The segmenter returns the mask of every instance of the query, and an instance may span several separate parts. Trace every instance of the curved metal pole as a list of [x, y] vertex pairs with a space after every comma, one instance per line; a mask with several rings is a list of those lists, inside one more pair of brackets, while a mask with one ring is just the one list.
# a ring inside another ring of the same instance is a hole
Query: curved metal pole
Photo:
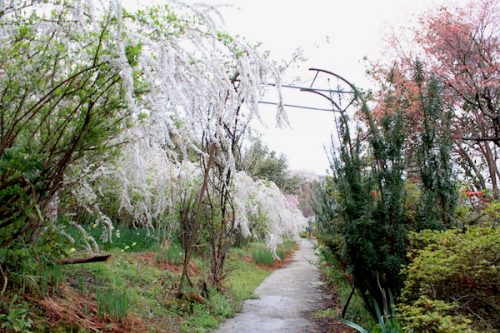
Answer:
[[354, 91], [337, 91], [338, 94], [345, 93], [345, 94], [350, 93], [354, 94], [353, 99], [349, 102], [345, 108], [341, 108], [331, 97], [325, 94], [321, 93], [319, 89], [317, 90], [313, 88], [304, 88], [300, 89], [301, 91], [310, 92], [317, 94], [325, 98], [335, 107], [337, 112], [344, 112], [352, 105], [355, 100], [360, 99], [363, 103], [365, 102], [362, 95], [353, 83], [352, 83], [340, 75], [330, 71], [322, 69], [316, 68], [309, 68], [310, 71], [316, 71], [315, 79], [318, 73], [324, 73], [333, 76], [342, 81], [350, 87]]
[[327, 70], [316, 68], [309, 68], [309, 70], [314, 71], [320, 72], [334, 76], [343, 81], [351, 87], [356, 95], [360, 95], [359, 91], [354, 84], [353, 84], [349, 81], [343, 77], [333, 72]]
[[333, 99], [326, 95], [312, 88], [311, 89], [307, 88], [303, 88], [299, 90], [302, 92], [309, 92], [317, 94], [329, 100], [334, 106], [338, 110], [334, 110], [332, 111], [342, 112], [342, 110], [340, 107]]

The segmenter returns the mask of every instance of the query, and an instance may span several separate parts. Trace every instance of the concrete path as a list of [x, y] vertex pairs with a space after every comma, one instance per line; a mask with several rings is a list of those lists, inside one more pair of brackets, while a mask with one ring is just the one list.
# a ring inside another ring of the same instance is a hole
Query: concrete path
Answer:
[[321, 307], [323, 298], [319, 278], [319, 269], [315, 266], [317, 258], [312, 243], [308, 240], [300, 239], [299, 248], [294, 255], [293, 260], [289, 265], [273, 272], [255, 291], [258, 299], [248, 300], [244, 303], [243, 311], [233, 318], [226, 321], [215, 333], [256, 333], [277, 332], [296, 333], [317, 332], [315, 324], [307, 318], [307, 313]]

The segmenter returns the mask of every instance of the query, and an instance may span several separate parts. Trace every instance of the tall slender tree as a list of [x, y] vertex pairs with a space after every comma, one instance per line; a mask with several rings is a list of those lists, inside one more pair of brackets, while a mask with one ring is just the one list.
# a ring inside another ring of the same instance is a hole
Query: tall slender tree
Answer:
[[417, 60], [416, 65], [416, 79], [419, 89], [421, 111], [423, 122], [418, 144], [417, 161], [421, 184], [421, 196], [417, 219], [417, 229], [445, 229], [453, 226], [453, 218], [457, 197], [457, 187], [454, 175], [451, 155], [452, 143], [451, 139], [450, 120], [451, 113], [445, 111], [441, 99], [442, 90], [436, 77], [431, 76], [426, 87], [424, 87], [424, 74], [420, 64]]

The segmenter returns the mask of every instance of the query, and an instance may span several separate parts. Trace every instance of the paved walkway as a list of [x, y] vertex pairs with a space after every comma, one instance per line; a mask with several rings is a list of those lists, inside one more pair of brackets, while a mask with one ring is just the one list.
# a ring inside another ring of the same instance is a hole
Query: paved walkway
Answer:
[[317, 332], [315, 324], [307, 318], [307, 313], [320, 307], [323, 299], [319, 278], [319, 271], [316, 265], [317, 258], [311, 241], [300, 239], [299, 248], [295, 253], [292, 262], [285, 267], [274, 271], [255, 291], [258, 299], [247, 300], [244, 304], [243, 311], [225, 322], [215, 333], [262, 333], [271, 332], [302, 333]]

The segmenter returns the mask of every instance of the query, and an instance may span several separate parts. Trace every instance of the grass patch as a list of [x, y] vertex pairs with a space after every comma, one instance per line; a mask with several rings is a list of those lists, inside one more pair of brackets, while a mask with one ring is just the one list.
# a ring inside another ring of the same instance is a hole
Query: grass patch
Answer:
[[61, 266], [57, 265], [52, 265], [48, 266], [42, 267], [40, 274], [40, 282], [39, 284], [40, 292], [45, 295], [49, 294], [53, 290], [57, 289], [64, 279], [64, 277]]
[[[338, 302], [334, 308], [320, 310], [313, 314], [314, 317], [319, 318], [329, 317], [335, 319], [340, 319], [341, 311], [347, 300], [351, 291], [351, 286], [345, 275], [340, 263], [327, 248], [322, 248], [320, 253], [321, 271], [325, 277], [328, 284], [334, 287], [334, 291], [337, 297]], [[370, 327], [374, 325], [374, 322], [364, 305], [362, 298], [356, 293], [355, 293], [348, 307], [345, 319], [356, 323], [364, 327]]]
[[[125, 325], [136, 320], [149, 328], [148, 333], [181, 332], [206, 332], [217, 328], [220, 323], [242, 309], [242, 301], [255, 297], [254, 290], [272, 271], [274, 260], [263, 242], [254, 242], [242, 248], [231, 248], [226, 264], [227, 276], [224, 282], [225, 291], [209, 290], [209, 297], [203, 295], [201, 286], [208, 281], [209, 267], [209, 257], [205, 254], [196, 255], [192, 260], [197, 272], [190, 277], [194, 284], [193, 293], [203, 296], [203, 302], [199, 303], [192, 300], [175, 298], [180, 275], [178, 267], [182, 262], [183, 252], [179, 244], [173, 241], [168, 248], [162, 250], [155, 238], [148, 238], [146, 231], [120, 228], [119, 237], [114, 233], [114, 243], [98, 242], [101, 249], [112, 254], [111, 259], [106, 262], [75, 265], [47, 267], [46, 271], [40, 272], [42, 291], [49, 292], [56, 289], [60, 285], [70, 289], [73, 294], [89, 302], [89, 309], [95, 306], [101, 325], [112, 318], [114, 325]], [[66, 332], [65, 326], [78, 331], [79, 324], [70, 319], [63, 321], [51, 331]], [[283, 257], [297, 246], [292, 242], [286, 242], [278, 248], [277, 254]], [[253, 253], [259, 252], [271, 259], [267, 261], [255, 260], [265, 265], [269, 263], [270, 267], [258, 265], [251, 259]], [[36, 328], [43, 332], [49, 332], [48, 328], [43, 329], [46, 318], [41, 314], [36, 316]], [[92, 228], [88, 231], [97, 239], [100, 232], [98, 228]], [[66, 293], [59, 293], [56, 297], [65, 297]], [[167, 263], [173, 265], [163, 265], [159, 263]]]
[[182, 263], [183, 261], [183, 250], [179, 243], [171, 243], [169, 247], [166, 249], [161, 249], [157, 250], [156, 260], [161, 263], [168, 263], [178, 265]]
[[262, 248], [258, 248], [252, 251], [252, 257], [255, 263], [258, 264], [269, 265], [273, 264], [275, 259], [274, 258], [272, 254], [268, 249]]
[[112, 242], [104, 242], [100, 239], [103, 231], [101, 227], [87, 227], [86, 230], [97, 242], [101, 250], [108, 251], [114, 249], [119, 249], [125, 252], [139, 252], [149, 250], [156, 250], [159, 246], [159, 237], [153, 233], [145, 229], [131, 228], [124, 226], [120, 226], [113, 230]]
[[254, 291], [257, 286], [261, 284], [264, 279], [271, 274], [270, 270], [258, 267], [253, 264], [241, 259], [241, 257], [232, 257], [228, 263], [228, 268], [232, 270], [228, 277], [226, 279], [226, 283], [229, 289], [230, 294], [234, 297], [236, 303], [241, 302], [247, 299], [255, 297]]
[[313, 318], [317, 319], [326, 318], [336, 318], [337, 314], [334, 308], [326, 308], [325, 309], [321, 309], [314, 312], [313, 314]]
[[[260, 267], [247, 259], [255, 248], [264, 248], [264, 244], [257, 242], [246, 248], [236, 248], [231, 250], [226, 266], [230, 272], [225, 281], [226, 289], [224, 293], [219, 293], [214, 290], [210, 290], [210, 295], [205, 304], [191, 303], [183, 303], [175, 298], [175, 286], [179, 279], [179, 273], [170, 271], [146, 264], [141, 258], [144, 253], [132, 253], [122, 252], [119, 248], [111, 249], [112, 259], [105, 263], [97, 263], [79, 266], [71, 266], [65, 267], [65, 273], [72, 281], [71, 285], [80, 291], [86, 293], [95, 293], [98, 304], [102, 308], [101, 312], [120, 318], [128, 313], [140, 318], [146, 319], [151, 328], [151, 332], [161, 331], [158, 327], [186, 332], [207, 332], [214, 329], [223, 321], [240, 311], [244, 300], [255, 297], [254, 290], [273, 271], [268, 268]], [[176, 263], [179, 257], [180, 247], [174, 243], [168, 249], [164, 250], [157, 249], [155, 256], [157, 260], [164, 260], [170, 263]], [[196, 257], [192, 259], [200, 271], [192, 278], [195, 285], [202, 281], [206, 281], [209, 265], [203, 257]], [[117, 291], [127, 290], [126, 295]], [[106, 299], [111, 299], [108, 305]]]
[[193, 303], [187, 312], [180, 313], [181, 317], [185, 318], [181, 324], [180, 328], [181, 332], [189, 333], [192, 332], [203, 333], [217, 328], [222, 321], [234, 315], [234, 300], [229, 295], [220, 293], [215, 290], [210, 290], [210, 296], [205, 304]]
[[28, 318], [29, 310], [29, 305], [23, 302], [19, 302], [17, 294], [16, 296], [15, 294], [8, 304], [1, 299], [0, 300], [0, 332], [31, 332], [30, 330], [33, 324], [32, 320]]
[[192, 312], [188, 320], [183, 321], [180, 328], [182, 333], [203, 333], [214, 329], [218, 327], [219, 321], [216, 316], [208, 311], [207, 306], [200, 304], [193, 304]]
[[[263, 243], [259, 242], [254, 243], [250, 244], [249, 249], [251, 249], [251, 255], [253, 260], [256, 264], [265, 265], [273, 265], [276, 261], [271, 252]], [[276, 254], [281, 260], [285, 259], [287, 255], [293, 251], [296, 247], [296, 243], [292, 240], [286, 240], [279, 245], [276, 250]]]
[[148, 265], [137, 259], [131, 254], [123, 253], [113, 249], [113, 259], [106, 263], [99, 263], [76, 267], [69, 267], [68, 275], [72, 276], [72, 285], [76, 285], [77, 289], [84, 293], [96, 293], [96, 296], [104, 290], [127, 291], [127, 300], [129, 312], [141, 318], [148, 318], [165, 316], [169, 314], [168, 308], [166, 306], [165, 300], [172, 297], [170, 293], [172, 285], [178, 279], [175, 273]]
[[288, 239], [283, 242], [277, 247], [277, 255], [283, 260], [297, 248], [297, 243], [292, 240]]
[[107, 288], [103, 289], [98, 289], [96, 292], [96, 297], [97, 311], [99, 316], [103, 318], [107, 315], [118, 319], [122, 319], [126, 317], [130, 306], [128, 297], [126, 292], [113, 290], [112, 288]]
[[213, 330], [224, 320], [233, 316], [237, 312], [241, 311], [243, 301], [255, 297], [254, 289], [261, 284], [263, 280], [271, 274], [272, 270], [257, 266], [256, 264], [245, 259], [257, 248], [262, 248], [264, 244], [259, 242], [245, 248], [232, 248], [226, 266], [230, 272], [225, 281], [227, 291], [223, 294], [213, 290], [210, 291], [210, 296], [206, 304], [194, 304], [189, 312], [179, 313], [180, 316], [185, 318], [181, 325], [181, 332], [192, 332], [201, 333]]
[[[164, 238], [160, 237], [156, 234], [143, 228], [133, 228], [121, 225], [113, 229], [111, 237], [112, 242], [102, 240], [102, 234], [107, 234], [107, 230], [102, 226], [98, 226], [87, 224], [83, 226], [83, 228], [87, 234], [95, 240], [100, 250], [103, 251], [119, 250], [123, 252], [131, 252], [154, 251], [160, 247], [160, 243]], [[78, 250], [84, 248], [84, 243], [81, 232], [76, 227], [71, 226], [67, 228], [66, 232], [76, 240], [74, 247]]]
[[295, 241], [288, 239], [284, 241], [278, 246], [278, 251], [283, 251], [284, 253], [288, 253], [296, 249], [297, 245], [297, 244]]
[[[265, 249], [263, 242], [255, 242], [243, 248], [232, 248], [228, 259], [226, 263], [226, 269], [230, 272], [225, 280], [226, 290], [224, 294], [211, 290], [209, 299], [206, 304], [196, 304], [192, 309], [190, 313], [181, 315], [186, 317], [181, 326], [181, 332], [195, 332], [200, 333], [209, 331], [215, 329], [224, 319], [234, 316], [235, 313], [241, 311], [243, 301], [247, 299], [255, 297], [254, 291], [257, 286], [261, 284], [264, 279], [273, 272], [269, 269], [257, 266], [254, 262], [246, 260], [257, 249]], [[204, 262], [198, 262], [197, 266], [203, 266]], [[196, 260], [201, 261], [201, 257]], [[205, 264], [207, 270], [209, 266]]]

